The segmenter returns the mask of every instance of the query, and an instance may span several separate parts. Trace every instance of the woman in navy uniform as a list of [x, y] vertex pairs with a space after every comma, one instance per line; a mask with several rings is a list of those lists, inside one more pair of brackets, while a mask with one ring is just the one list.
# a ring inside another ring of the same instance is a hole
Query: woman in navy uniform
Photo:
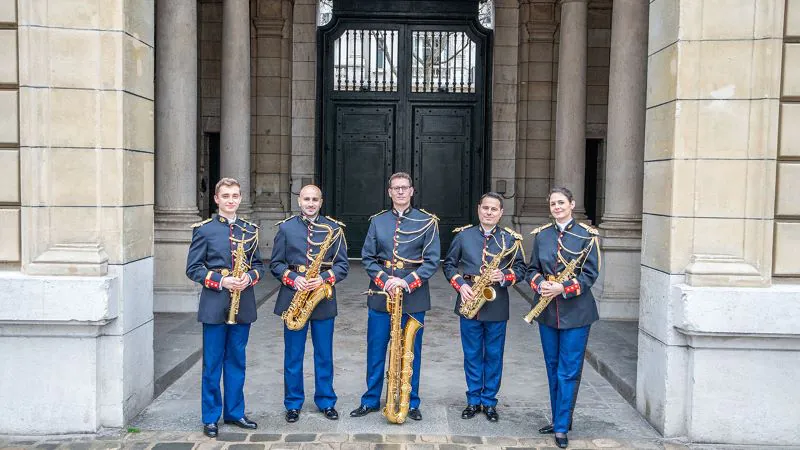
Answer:
[[[437, 217], [423, 210], [413, 208], [410, 203], [414, 193], [411, 177], [407, 173], [397, 172], [389, 178], [388, 193], [393, 203], [392, 211], [384, 211], [372, 216], [362, 251], [362, 261], [371, 280], [369, 289], [390, 292], [397, 287], [404, 288], [403, 307], [403, 327], [409, 314], [424, 324], [425, 312], [430, 309], [430, 294], [427, 280], [436, 272], [440, 258], [440, 244]], [[366, 382], [367, 390], [362, 396], [360, 406], [350, 413], [350, 417], [360, 417], [379, 409], [384, 376], [387, 347], [390, 339], [390, 315], [387, 311], [385, 295], [373, 295], [368, 297], [367, 366]], [[411, 379], [412, 388], [408, 418], [421, 421], [419, 386], [423, 329], [419, 329], [414, 344], [413, 373]]]
[[[307, 185], [301, 189], [298, 200], [302, 215], [295, 215], [279, 223], [279, 228], [275, 238], [270, 265], [271, 272], [282, 284], [273, 313], [280, 316], [289, 306], [297, 290], [313, 290], [325, 283], [332, 285], [345, 279], [349, 269], [346, 243], [343, 232], [339, 231], [341, 224], [333, 219], [318, 215], [323, 200], [321, 191], [317, 186]], [[290, 330], [284, 323], [284, 404], [286, 409], [285, 420], [291, 423], [297, 421], [305, 398], [303, 383], [303, 362], [307, 334], [310, 327], [314, 352], [315, 393], [314, 400], [317, 407], [327, 419], [338, 420], [338, 413], [335, 408], [337, 397], [333, 388], [333, 342], [334, 322], [337, 311], [335, 288], [332, 288], [334, 293], [331, 298], [322, 300], [315, 308], [305, 326], [298, 330]], [[330, 227], [336, 239], [326, 252], [318, 277], [310, 279], [305, 276], [309, 266], [319, 254], [321, 244], [329, 232], [324, 226]]]
[[[211, 218], [193, 225], [193, 235], [187, 258], [186, 275], [203, 286], [198, 311], [198, 321], [203, 323], [202, 418], [205, 435], [216, 438], [218, 431], [217, 422], [222, 414], [224, 422], [248, 429], [256, 429], [258, 425], [245, 416], [244, 388], [246, 360], [245, 352], [251, 324], [256, 321], [256, 302], [253, 287], [266, 272], [258, 248], [258, 226], [237, 217], [236, 212], [241, 201], [240, 184], [233, 178], [223, 178], [216, 184], [214, 199], [220, 211]], [[239, 242], [244, 242], [248, 270], [239, 278], [232, 276], [234, 264], [233, 257]], [[241, 291], [239, 309], [235, 324], [226, 324], [231, 298], [231, 291]], [[224, 386], [224, 406], [219, 383], [222, 375]]]
[[[453, 240], [443, 264], [443, 272], [458, 294], [454, 312], [460, 316], [460, 330], [467, 387], [467, 405], [462, 414], [462, 419], [469, 419], [482, 410], [490, 421], [497, 421], [499, 416], [496, 410], [497, 396], [501, 383], [506, 326], [509, 318], [509, 300], [508, 287], [523, 279], [526, 271], [521, 235], [508, 228], [500, 229], [497, 225], [503, 214], [503, 197], [496, 193], [490, 192], [483, 195], [478, 204], [479, 227], [468, 225], [454, 230], [457, 234]], [[471, 287], [479, 275], [490, 276], [496, 296], [493, 301], [487, 301], [472, 319], [459, 314], [462, 301], [471, 302], [477, 293]], [[490, 273], [485, 273], [485, 268], [498, 256], [498, 267]]]
[[[568, 445], [567, 432], [572, 427], [572, 417], [580, 382], [590, 325], [599, 318], [595, 300], [590, 289], [598, 277], [601, 264], [597, 230], [583, 223], [576, 223], [572, 215], [575, 204], [571, 191], [562, 187], [552, 188], [548, 197], [549, 208], [554, 221], [534, 229], [530, 265], [525, 279], [534, 291], [534, 297], [537, 301], [543, 296], [552, 297], [552, 301], [537, 318], [548, 378], [552, 418], [552, 423], [538, 430], [543, 434], [555, 433], [555, 443], [563, 449]], [[565, 270], [566, 263], [577, 261], [577, 267], [573, 275], [561, 283], [551, 280]]]

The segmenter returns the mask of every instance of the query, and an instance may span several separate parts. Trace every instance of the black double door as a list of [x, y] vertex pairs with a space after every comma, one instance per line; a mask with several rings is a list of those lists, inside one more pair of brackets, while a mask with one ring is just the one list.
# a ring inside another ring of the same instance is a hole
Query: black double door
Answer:
[[317, 163], [325, 195], [325, 212], [346, 223], [350, 257], [359, 257], [371, 215], [391, 206], [386, 184], [391, 173], [402, 171], [411, 174], [415, 190], [412, 205], [439, 216], [443, 257], [452, 239], [452, 229], [474, 221], [477, 200], [488, 184], [487, 145], [489, 118], [486, 113], [487, 55], [490, 34], [470, 22], [422, 24], [398, 21], [380, 24], [365, 20], [343, 21], [320, 33], [323, 61], [320, 66], [323, 91], [318, 120], [319, 145]]

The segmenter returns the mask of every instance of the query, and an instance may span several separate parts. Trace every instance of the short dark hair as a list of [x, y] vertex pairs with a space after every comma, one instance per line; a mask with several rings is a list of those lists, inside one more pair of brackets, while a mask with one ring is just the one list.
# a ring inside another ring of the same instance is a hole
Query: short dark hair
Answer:
[[394, 179], [404, 179], [408, 181], [410, 186], [413, 186], [413, 182], [411, 177], [408, 173], [404, 172], [398, 172], [391, 175], [388, 180], [387, 187], [387, 188], [391, 188], [391, 185]]
[[552, 194], [559, 193], [567, 197], [568, 201], [570, 202], [574, 201], [573, 195], [571, 191], [567, 188], [562, 186], [552, 187], [549, 192], [547, 198], [548, 204], [552, 195]]
[[480, 206], [485, 198], [491, 198], [499, 201], [501, 209], [503, 209], [504, 205], [504, 200], [502, 196], [498, 193], [491, 191], [482, 195], [479, 200], [478, 205]]

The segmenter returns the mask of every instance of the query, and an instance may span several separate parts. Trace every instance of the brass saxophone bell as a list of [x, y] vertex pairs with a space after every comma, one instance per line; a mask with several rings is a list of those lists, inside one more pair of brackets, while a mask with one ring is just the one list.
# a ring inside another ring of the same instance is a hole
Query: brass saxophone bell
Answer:
[[490, 286], [488, 286], [484, 288], [482, 292], [484, 297], [486, 301], [490, 302], [495, 300], [496, 298], [496, 292], [494, 288]]

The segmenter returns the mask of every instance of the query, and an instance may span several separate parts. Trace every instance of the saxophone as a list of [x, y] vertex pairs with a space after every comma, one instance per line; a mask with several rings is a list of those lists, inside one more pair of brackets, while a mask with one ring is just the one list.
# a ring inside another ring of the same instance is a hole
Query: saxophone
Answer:
[[[562, 283], [574, 277], [576, 269], [580, 259], [580, 255], [576, 258], [567, 263], [564, 270], [560, 272], [557, 276], [552, 275], [548, 275], [546, 279], [557, 283]], [[536, 318], [540, 315], [553, 299], [553, 296], [546, 296], [542, 295], [539, 300], [539, 301], [535, 306], [524, 318], [525, 321], [530, 324]]]
[[390, 328], [389, 367], [387, 371], [387, 386], [385, 407], [382, 412], [390, 423], [401, 424], [405, 422], [410, 406], [411, 383], [410, 381], [413, 373], [414, 343], [417, 332], [424, 325], [410, 315], [404, 330], [402, 326], [402, 304], [403, 292], [402, 288], [395, 288], [392, 293], [369, 290], [364, 293], [368, 295], [385, 295], [387, 299], [387, 309], [390, 314]]
[[458, 312], [463, 316], [472, 320], [487, 301], [492, 302], [496, 297], [496, 291], [491, 285], [491, 273], [499, 267], [501, 261], [509, 254], [516, 249], [516, 245], [508, 249], [498, 252], [477, 278], [471, 288], [475, 294], [472, 301], [466, 302], [463, 298]]
[[[320, 302], [324, 299], [330, 299], [333, 295], [333, 289], [329, 283], [324, 283], [312, 291], [296, 291], [288, 308], [281, 314], [281, 318], [285, 323], [288, 329], [293, 330], [300, 330], [305, 326], [313, 311]], [[327, 235], [320, 245], [319, 249], [319, 253], [314, 259], [308, 269], [305, 276], [308, 279], [316, 278], [320, 273], [320, 269], [326, 254], [341, 231], [334, 232], [332, 228], [325, 224], [320, 223], [316, 225], [327, 230]]]
[[[239, 240], [234, 255], [234, 263], [231, 275], [236, 278], [240, 278], [248, 269], [244, 247], [244, 240]], [[239, 310], [241, 291], [239, 290], [233, 290], [231, 293], [231, 299], [226, 324], [231, 325], [236, 324], [236, 315], [238, 314]]]

